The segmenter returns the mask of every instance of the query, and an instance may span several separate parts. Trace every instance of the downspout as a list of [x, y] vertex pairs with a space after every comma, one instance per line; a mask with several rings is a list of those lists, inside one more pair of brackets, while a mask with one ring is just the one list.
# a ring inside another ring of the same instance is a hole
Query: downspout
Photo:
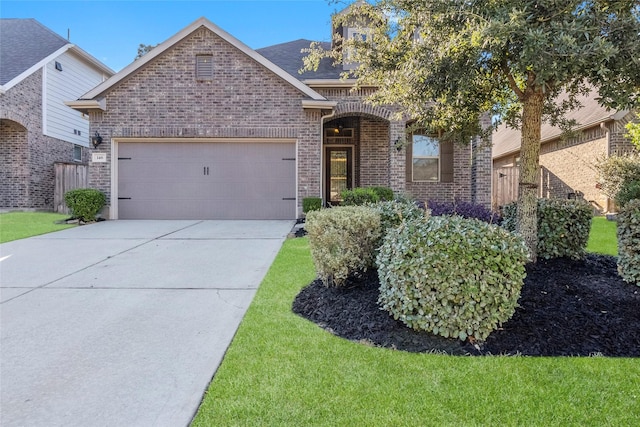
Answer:
[[320, 197], [322, 200], [322, 206], [325, 206], [326, 201], [324, 196], [325, 192], [323, 190], [323, 183], [324, 162], [323, 153], [324, 155], [323, 138], [324, 133], [323, 131], [323, 127], [325, 119], [328, 119], [335, 116], [335, 110], [332, 109], [331, 113], [327, 115], [321, 116], [320, 123], [320, 145], [319, 143], [320, 151], [320, 171], [319, 175], [320, 191]]

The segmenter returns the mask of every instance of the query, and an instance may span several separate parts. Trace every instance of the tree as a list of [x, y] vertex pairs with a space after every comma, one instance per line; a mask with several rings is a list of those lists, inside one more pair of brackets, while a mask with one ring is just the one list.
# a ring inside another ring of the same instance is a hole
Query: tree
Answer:
[[640, 123], [635, 123], [631, 122], [626, 125], [626, 128], [628, 132], [625, 136], [626, 136], [631, 139], [630, 140], [632, 144], [636, 147], [636, 149], [640, 150]]
[[158, 45], [146, 45], [141, 43], [138, 48], [136, 58], [135, 56], [134, 61], [139, 59], [147, 53], [153, 49]]
[[[358, 2], [349, 12], [335, 18], [346, 23], [358, 16], [387, 16], [384, 25], [375, 25], [364, 39], [340, 40], [332, 52], [323, 52], [318, 45], [312, 45], [304, 64], [307, 69], [316, 67], [321, 56], [330, 56], [339, 62], [342, 57], [339, 49], [349, 48], [354, 60], [360, 63], [351, 76], [357, 79], [357, 85], [375, 85], [379, 90], [368, 100], [376, 104], [398, 104], [424, 128], [444, 131], [444, 137], [467, 143], [473, 135], [487, 135], [492, 130], [480, 128], [480, 115], [488, 113], [511, 126], [522, 130], [517, 230], [525, 239], [533, 262], [537, 258], [537, 195], [541, 125], [545, 120], [568, 131], [573, 124], [564, 118], [564, 113], [578, 106], [577, 95], [597, 90], [601, 104], [613, 108], [631, 108], [640, 105], [640, 1], [558, 0], [378, 0], [373, 3]], [[563, 102], [554, 102], [561, 93], [565, 93]]]

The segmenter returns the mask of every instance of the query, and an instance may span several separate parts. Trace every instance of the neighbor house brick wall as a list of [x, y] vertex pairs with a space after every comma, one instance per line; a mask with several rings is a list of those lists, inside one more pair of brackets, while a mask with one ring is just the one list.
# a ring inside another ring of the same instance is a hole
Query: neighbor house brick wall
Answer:
[[[0, 208], [21, 208], [52, 209], [54, 190], [54, 162], [73, 162], [73, 144], [43, 135], [42, 128], [42, 70], [39, 70], [0, 96], [0, 119], [3, 123], [2, 139], [0, 141], [0, 161], [3, 165], [3, 175], [11, 178], [7, 181], [0, 182]], [[21, 136], [16, 135], [15, 126], [6, 120], [17, 123], [26, 129]], [[10, 142], [5, 141], [5, 131], [10, 137]], [[18, 180], [23, 180], [16, 186]]]
[[546, 144], [541, 147], [540, 166], [540, 196], [547, 198], [556, 198], [565, 199], [569, 198], [569, 193], [578, 193], [578, 197], [590, 202], [601, 211], [606, 210], [607, 198], [601, 191], [596, 188], [597, 174], [595, 167], [596, 159], [605, 157], [607, 152], [607, 138], [605, 133], [602, 137], [578, 144], [567, 143], [563, 148], [563, 143], [559, 141], [553, 144]]
[[636, 152], [635, 148], [628, 138], [625, 137], [627, 130], [625, 126], [635, 118], [635, 113], [629, 113], [620, 120], [610, 123], [608, 127], [610, 140], [609, 145], [609, 155], [623, 154]]
[[[91, 164], [90, 183], [111, 197], [111, 161], [111, 139], [126, 138], [147, 138], [151, 139], [176, 138], [194, 139], [201, 138], [275, 138], [296, 140], [298, 145], [298, 200], [300, 206], [303, 197], [320, 195], [320, 152], [321, 140], [319, 111], [304, 111], [301, 101], [306, 98], [304, 94], [206, 28], [201, 27], [106, 93], [106, 112], [91, 112], [91, 134], [98, 130], [105, 141], [96, 150], [107, 154], [108, 162]], [[214, 72], [212, 81], [197, 81], [195, 74], [195, 57], [199, 54], [212, 55]]]

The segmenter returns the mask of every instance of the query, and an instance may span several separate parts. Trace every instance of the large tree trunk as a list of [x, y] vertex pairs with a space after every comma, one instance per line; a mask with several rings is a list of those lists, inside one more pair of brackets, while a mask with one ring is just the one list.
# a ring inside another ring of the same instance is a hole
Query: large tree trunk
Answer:
[[538, 234], [537, 219], [537, 199], [538, 195], [540, 140], [542, 116], [544, 100], [544, 94], [541, 87], [527, 88], [522, 101], [523, 105], [522, 120], [520, 175], [517, 210], [517, 231], [524, 239], [529, 251], [531, 261], [536, 263], [537, 259]]

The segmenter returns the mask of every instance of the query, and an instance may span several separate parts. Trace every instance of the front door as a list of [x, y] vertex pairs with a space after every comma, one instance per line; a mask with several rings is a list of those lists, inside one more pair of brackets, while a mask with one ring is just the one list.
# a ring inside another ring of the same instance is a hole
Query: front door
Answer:
[[339, 205], [342, 200], [341, 194], [344, 190], [353, 188], [353, 171], [352, 167], [353, 147], [326, 147], [325, 152], [325, 187], [327, 203], [334, 206]]

